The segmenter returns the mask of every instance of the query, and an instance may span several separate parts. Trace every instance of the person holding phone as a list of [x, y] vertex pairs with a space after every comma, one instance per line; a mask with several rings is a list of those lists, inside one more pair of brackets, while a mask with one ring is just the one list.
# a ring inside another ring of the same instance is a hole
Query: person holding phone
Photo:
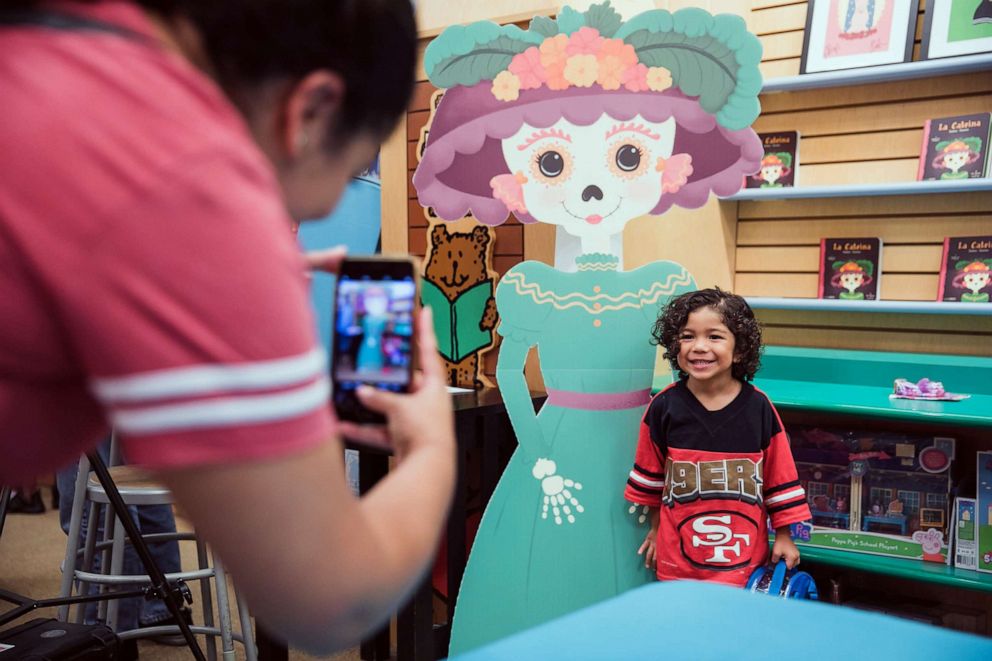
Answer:
[[[0, 265], [0, 483], [21, 484], [70, 463], [114, 427], [129, 462], [151, 468], [228, 566], [262, 624], [290, 643], [322, 652], [352, 644], [387, 618], [413, 589], [432, 555], [447, 509], [454, 477], [453, 415], [427, 309], [416, 318], [415, 344], [421, 370], [407, 394], [359, 388], [362, 405], [385, 416], [386, 425], [372, 427], [336, 421], [330, 409], [326, 356], [319, 346], [307, 295], [306, 266], [336, 270], [343, 256], [340, 250], [302, 257], [292, 232], [298, 220], [326, 215], [352, 174], [362, 169], [405, 111], [412, 88], [416, 53], [414, 15], [408, 0], [232, 0], [48, 1], [6, 0], [0, 8]], [[392, 444], [397, 466], [371, 493], [357, 501], [346, 486], [340, 436]]]

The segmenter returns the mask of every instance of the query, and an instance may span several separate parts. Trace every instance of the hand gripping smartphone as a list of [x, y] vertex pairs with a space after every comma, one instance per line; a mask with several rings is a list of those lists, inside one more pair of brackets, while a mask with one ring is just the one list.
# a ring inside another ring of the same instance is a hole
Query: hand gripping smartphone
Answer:
[[361, 423], [385, 423], [383, 416], [364, 407], [356, 396], [356, 390], [361, 384], [395, 392], [408, 392], [412, 381], [414, 326], [414, 314], [418, 299], [418, 282], [414, 261], [409, 258], [346, 258], [343, 262], [337, 279], [334, 306], [334, 330], [331, 368], [335, 409], [340, 419]]

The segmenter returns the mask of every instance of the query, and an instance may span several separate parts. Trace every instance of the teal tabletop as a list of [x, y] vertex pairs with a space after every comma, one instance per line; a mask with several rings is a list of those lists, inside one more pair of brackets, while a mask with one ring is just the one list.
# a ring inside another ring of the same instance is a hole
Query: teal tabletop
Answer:
[[882, 615], [816, 602], [786, 600], [719, 585], [686, 581], [650, 584], [457, 657], [459, 661], [538, 659], [673, 659], [800, 659], [808, 661], [823, 659], [890, 659], [932, 661], [937, 658], [963, 661], [992, 659], [992, 640]]

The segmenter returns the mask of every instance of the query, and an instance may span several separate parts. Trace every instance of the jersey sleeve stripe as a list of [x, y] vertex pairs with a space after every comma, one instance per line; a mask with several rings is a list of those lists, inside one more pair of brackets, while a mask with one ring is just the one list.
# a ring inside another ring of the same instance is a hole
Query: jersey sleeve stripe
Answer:
[[806, 503], [805, 499], [800, 499], [794, 501], [772, 507], [768, 507], [766, 511], [770, 514], [773, 514], [789, 509], [797, 507], [806, 507]]
[[660, 472], [652, 471], [646, 469], [635, 462], [634, 466], [634, 470], [641, 475], [648, 478], [664, 479], [664, 472]]
[[642, 485], [632, 480], [628, 479], [627, 484], [628, 488], [641, 493], [653, 496], [661, 495], [663, 492], [663, 488], [653, 488]]
[[91, 389], [99, 400], [108, 408], [118, 404], [136, 403], [169, 398], [191, 398], [225, 392], [282, 388], [310, 381], [326, 372], [326, 354], [322, 348], [315, 347], [306, 353], [279, 359], [238, 364], [199, 365], [161, 370], [112, 378], [94, 379], [91, 383]]
[[796, 487], [796, 488], [774, 496], [770, 498], [766, 498], [765, 501], [766, 506], [769, 506], [797, 498], [805, 498], [805, 490], [801, 487]]
[[652, 480], [638, 474], [637, 470], [632, 470], [629, 474], [630, 479], [644, 486], [655, 488], [664, 488], [664, 479], [660, 480]]
[[800, 485], [799, 479], [779, 484], [770, 488], [764, 489], [764, 493], [766, 497], [781, 491]]
[[125, 409], [112, 410], [110, 415], [113, 425], [124, 434], [138, 435], [177, 431], [185, 431], [281, 421], [308, 414], [322, 406], [327, 406], [330, 392], [329, 380], [324, 377], [303, 386], [278, 392], [258, 395], [246, 395]]

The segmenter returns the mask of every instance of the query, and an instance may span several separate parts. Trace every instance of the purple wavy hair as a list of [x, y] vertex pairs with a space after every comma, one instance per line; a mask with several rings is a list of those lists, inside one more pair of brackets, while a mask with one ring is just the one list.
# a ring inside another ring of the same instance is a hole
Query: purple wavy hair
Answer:
[[[717, 124], [715, 117], [701, 108], [696, 98], [686, 96], [674, 88], [661, 92], [606, 91], [597, 85], [587, 88], [574, 87], [558, 91], [544, 87], [521, 91], [518, 100], [509, 103], [496, 99], [491, 92], [491, 82], [486, 81], [469, 87], [455, 87], [448, 89], [436, 111], [422, 158], [413, 178], [420, 204], [434, 208], [439, 217], [446, 220], [458, 219], [471, 212], [481, 223], [498, 226], [508, 218], [509, 210], [501, 201], [493, 197], [490, 181], [495, 176], [510, 173], [501, 150], [501, 140], [514, 135], [524, 123], [537, 129], [550, 127], [561, 118], [580, 126], [592, 124], [604, 114], [621, 121], [628, 121], [639, 115], [648, 121], [661, 122], [674, 116], [677, 126], [673, 153], [691, 153], [693, 172], [686, 184], [675, 193], [662, 195], [650, 213], [658, 216], [674, 205], [695, 209], [705, 204], [711, 192], [721, 196], [732, 195], [743, 186], [744, 177], [757, 171], [764, 153], [761, 142], [753, 129], [729, 130]], [[527, 214], [516, 213], [521, 222], [537, 222]]]

